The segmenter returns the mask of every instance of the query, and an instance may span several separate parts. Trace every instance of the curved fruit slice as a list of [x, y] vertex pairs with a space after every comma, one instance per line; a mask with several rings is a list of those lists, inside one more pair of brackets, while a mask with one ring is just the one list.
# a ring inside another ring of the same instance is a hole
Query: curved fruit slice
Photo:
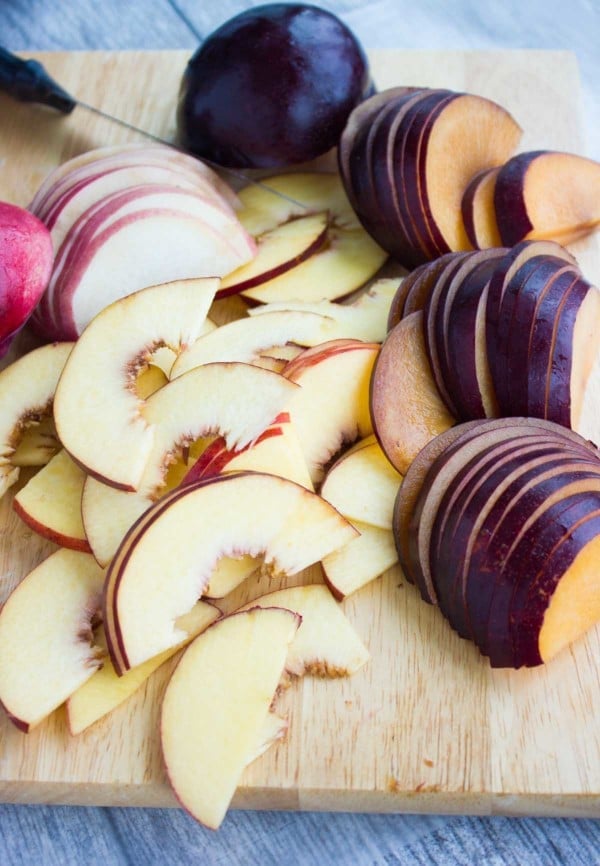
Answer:
[[[165, 490], [168, 467], [184, 449], [200, 438], [216, 432], [224, 437], [227, 452], [238, 451], [264, 434], [264, 439], [269, 439], [267, 428], [280, 411], [293, 397], [298, 388], [282, 376], [247, 364], [224, 363], [197, 366], [150, 396], [144, 405], [143, 418], [153, 432], [153, 440], [136, 491], [111, 490], [109, 486], [93, 479], [86, 481], [82, 502], [83, 520], [91, 548], [100, 562], [106, 565], [130, 526]], [[260, 468], [264, 470], [273, 457], [274, 449], [265, 442], [266, 450], [256, 455], [249, 449], [237, 458], [238, 468], [241, 460], [249, 463], [263, 461]], [[207, 474], [216, 475], [217, 469], [208, 465], [218, 447], [213, 443], [197, 474], [203, 469]], [[281, 469], [291, 469], [306, 480], [306, 467], [299, 460], [292, 466], [282, 458]]]
[[[180, 618], [177, 625], [186, 635], [180, 644], [151, 659], [120, 677], [116, 673], [108, 657], [104, 656], [102, 666], [67, 699], [66, 706], [69, 729], [72, 735], [77, 735], [122, 704], [142, 686], [155, 670], [176, 653], [183, 646], [195, 638], [221, 615], [221, 611], [212, 604], [200, 600], [188, 614]], [[104, 632], [101, 626], [95, 635], [95, 642], [106, 654], [107, 650]]]
[[199, 339], [181, 352], [170, 371], [170, 378], [175, 379], [194, 367], [214, 362], [235, 361], [251, 363], [260, 355], [262, 350], [287, 343], [292, 342], [307, 346], [313, 346], [331, 339], [331, 335], [334, 331], [334, 321], [312, 312], [297, 312], [281, 311], [250, 318], [239, 319], [224, 325]]
[[482, 171], [475, 175], [466, 188], [462, 198], [461, 207], [462, 216], [468, 238], [473, 248], [482, 249], [503, 246], [497, 223], [494, 202], [495, 185], [500, 169], [496, 168]]
[[[515, 386], [508, 374], [508, 357], [503, 344], [504, 327], [510, 333], [507, 327], [513, 320], [514, 293], [510, 290], [511, 284], [527, 263], [534, 259], [540, 261], [543, 256], [561, 260], [565, 264], [576, 268], [576, 261], [568, 251], [551, 241], [524, 241], [508, 251], [498, 264], [490, 281], [486, 309], [486, 343], [489, 367], [491, 372], [494, 388], [501, 412], [510, 405], [509, 390]], [[522, 379], [522, 366], [518, 376]]]
[[[173, 626], [175, 619], [190, 609], [209, 581], [212, 569], [221, 556], [246, 553], [256, 556], [264, 554], [266, 565], [274, 571], [293, 575], [346, 543], [357, 533], [328, 503], [304, 488], [276, 476], [254, 473], [236, 473], [182, 487], [167, 495], [146, 512], [125, 538], [109, 569], [105, 586], [104, 623], [111, 657], [117, 671], [121, 673], [177, 643], [181, 636]], [[175, 546], [179, 550], [176, 558], [171, 554]]]
[[494, 195], [494, 203], [499, 232], [504, 244], [510, 247], [523, 239], [552, 239], [567, 244], [592, 231], [600, 222], [600, 163], [574, 154], [548, 151], [535, 151], [516, 155], [502, 166], [497, 178]]
[[264, 303], [273, 301], [294, 300], [314, 301], [344, 297], [367, 282], [380, 268], [387, 256], [360, 225], [345, 193], [338, 174], [295, 173], [270, 177], [264, 181], [272, 188], [305, 206], [301, 207], [288, 200], [275, 196], [267, 190], [255, 185], [244, 188], [239, 194], [242, 205], [237, 217], [249, 233], [256, 237], [295, 218], [326, 211], [330, 214], [330, 223], [324, 248], [283, 275], [242, 293], [247, 299]]
[[327, 473], [320, 490], [320, 495], [334, 506], [340, 513], [355, 525], [357, 521], [391, 531], [394, 502], [403, 477], [391, 465], [376, 441], [340, 457]]
[[463, 193], [471, 178], [480, 170], [502, 165], [515, 149], [521, 136], [522, 130], [508, 112], [492, 101], [481, 97], [467, 94], [460, 94], [445, 106], [434, 121], [422, 146], [423, 150], [422, 169], [420, 180], [424, 188], [424, 196], [429, 206], [432, 222], [437, 228], [448, 248], [442, 251], [469, 249], [470, 245], [462, 220], [460, 207]]
[[403, 475], [414, 458], [423, 447], [436, 436], [454, 425], [455, 420], [449, 412], [436, 387], [426, 350], [423, 328], [423, 312], [416, 312], [403, 319], [392, 329], [383, 345], [374, 368], [370, 389], [371, 415], [374, 429], [382, 449], [392, 464]]
[[362, 293], [351, 303], [340, 303], [325, 301], [311, 303], [304, 301], [274, 302], [257, 306], [248, 311], [251, 317], [261, 316], [267, 313], [284, 311], [307, 312], [324, 316], [331, 320], [333, 331], [326, 339], [356, 339], [368, 342], [382, 342], [387, 332], [387, 319], [391, 302], [395, 296], [402, 278], [382, 278], [373, 283], [368, 290]]
[[284, 670], [292, 676], [312, 675], [325, 678], [335, 678], [353, 675], [371, 658], [368, 651], [327, 587], [321, 584], [313, 584], [286, 588], [263, 595], [240, 608], [239, 612], [257, 607], [266, 608], [277, 607], [296, 612], [302, 619], [301, 625], [289, 647]]
[[45, 178], [28, 208], [36, 214], [47, 205], [49, 196], [61, 185], [71, 181], [76, 171], [81, 175], [120, 166], [150, 162], [178, 166], [201, 176], [207, 181], [235, 208], [237, 199], [234, 193], [209, 166], [192, 156], [170, 147], [158, 144], [143, 143], [145, 144], [124, 144], [104, 147], [86, 151], [57, 166]]
[[51, 413], [57, 383], [73, 347], [72, 343], [45, 345], [25, 355], [0, 372], [0, 497], [17, 481], [19, 474], [19, 467], [13, 464], [12, 460], [24, 432], [30, 424], [37, 424]]
[[[453, 427], [437, 436], [421, 449], [409, 466], [398, 491], [394, 505], [392, 525], [400, 565], [407, 580], [411, 583], [415, 583], [414, 567], [410, 545], [411, 521], [427, 474], [438, 457], [461, 436], [479, 425], [482, 421], [470, 421]], [[421, 597], [429, 603], [433, 603], [433, 599], [427, 593]]]
[[284, 274], [318, 252], [327, 239], [329, 219], [327, 212], [302, 216], [271, 229], [256, 238], [257, 250], [256, 256], [252, 261], [224, 277], [217, 295], [218, 299], [257, 287]]
[[201, 277], [220, 277], [250, 260], [255, 252], [254, 243], [231, 214], [199, 195], [174, 188], [143, 185], [116, 194], [115, 201], [107, 200], [90, 219], [85, 215], [72, 228], [56, 258], [53, 276], [46, 293], [58, 332], [76, 338], [99, 311], [119, 298], [159, 283]]
[[35, 475], [29, 481], [17, 494], [13, 501], [13, 507], [21, 519], [36, 532], [51, 541], [63, 547], [90, 553], [91, 549], [86, 537], [81, 514], [81, 499], [86, 475], [71, 459], [66, 451], [61, 450], [52, 460]]
[[222, 822], [244, 768], [256, 754], [256, 746], [284, 669], [288, 650], [301, 621], [299, 616], [281, 608], [254, 608], [222, 619], [197, 638], [186, 650], [167, 686], [162, 706], [160, 729], [162, 751], [169, 780], [179, 801], [192, 816], [210, 828], [217, 829]]
[[[446, 448], [431, 465], [427, 472], [417, 499], [409, 526], [409, 552], [412, 575], [424, 598], [435, 604], [438, 599], [431, 571], [431, 544], [433, 531], [438, 512], [448, 488], [455, 476], [479, 454], [485, 451], [487, 447], [511, 440], [520, 442], [527, 437], [538, 437], [545, 432], [554, 433], [556, 426], [548, 422], [531, 419], [508, 418], [489, 421], [461, 431], [461, 436]], [[581, 438], [567, 431], [579, 444]], [[594, 452], [591, 445], [588, 452]]]
[[380, 349], [379, 343], [365, 343], [354, 340], [339, 340], [329, 342], [305, 351], [287, 366], [284, 372], [285, 377], [301, 386], [288, 406], [292, 421], [295, 425], [313, 483], [317, 483], [322, 479], [324, 467], [342, 446], [373, 433], [369, 408], [369, 384], [374, 364]]
[[339, 549], [323, 558], [322, 565], [327, 585], [339, 601], [374, 580], [398, 562], [392, 531], [353, 521], [353, 525], [360, 535]]
[[26, 732], [41, 721], [60, 705], [100, 667], [99, 648], [93, 645], [91, 624], [99, 609], [104, 575], [92, 557], [87, 554], [68, 550], [58, 550], [25, 577], [8, 598], [0, 613], [0, 700], [11, 720], [17, 727]]
[[139, 482], [153, 444], [154, 432], [142, 416], [143, 402], [136, 395], [134, 385], [139, 370], [147, 365], [147, 359], [158, 346], [166, 345], [175, 350], [194, 341], [200, 333], [218, 284], [217, 279], [199, 279], [155, 286], [121, 299], [103, 310], [90, 324], [77, 343], [57, 389], [55, 416], [59, 438], [74, 460], [82, 465], [88, 473], [112, 485], [133, 490]]

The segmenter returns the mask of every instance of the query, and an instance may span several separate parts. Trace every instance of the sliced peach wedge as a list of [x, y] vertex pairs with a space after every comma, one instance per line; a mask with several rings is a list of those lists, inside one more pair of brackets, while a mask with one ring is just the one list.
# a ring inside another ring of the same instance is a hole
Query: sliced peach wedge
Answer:
[[95, 633], [95, 641], [105, 655], [100, 668], [67, 699], [66, 706], [69, 729], [72, 735], [77, 735], [118, 707], [137, 691], [156, 670], [179, 650], [204, 630], [221, 615], [219, 608], [207, 602], [199, 601], [190, 611], [177, 622], [177, 628], [185, 632], [185, 637], [180, 644], [152, 658], [120, 677], [116, 673], [107, 655], [106, 640], [102, 626]]
[[327, 211], [298, 218], [286, 223], [279, 225], [256, 238], [257, 249], [256, 256], [253, 260], [237, 269], [223, 278], [217, 297], [221, 298], [257, 287], [284, 274], [320, 250], [327, 238], [329, 219]]
[[327, 587], [321, 584], [312, 584], [286, 588], [266, 594], [244, 605], [240, 610], [248, 610], [258, 606], [263, 608], [278, 607], [293, 611], [301, 616], [302, 623], [289, 647], [285, 665], [285, 672], [297, 678], [306, 674], [327, 678], [334, 678], [352, 675], [370, 659], [369, 652]]
[[[208, 584], [215, 563], [223, 556], [238, 554], [264, 555], [266, 567], [276, 573], [295, 574], [357, 536], [355, 530], [329, 503], [299, 485], [272, 475], [244, 472], [222, 476], [182, 487], [167, 495], [148, 510], [126, 536], [108, 570], [104, 598], [104, 623], [110, 655], [117, 672], [121, 673], [174, 645], [181, 639], [181, 634], [174, 626], [175, 620], [190, 609]], [[176, 559], [171, 555], [174, 548], [179, 552]]]
[[0, 497], [18, 480], [20, 468], [13, 461], [13, 456], [17, 452], [20, 441], [29, 425], [36, 425], [43, 419], [51, 415], [53, 402], [58, 381], [73, 347], [73, 343], [63, 343], [45, 345], [25, 355], [0, 372]]
[[249, 310], [249, 315], [254, 317], [264, 315], [270, 312], [281, 312], [285, 311], [308, 312], [324, 316], [336, 323], [327, 339], [338, 339], [342, 338], [357, 339], [369, 342], [382, 342], [387, 332], [387, 321], [391, 304], [401, 282], [401, 278], [382, 278], [373, 283], [369, 289], [361, 294], [350, 303], [338, 303], [325, 300], [317, 302], [298, 301], [276, 302], [260, 305]]
[[325, 465], [342, 447], [373, 432], [369, 404], [369, 385], [373, 368], [380, 349], [379, 343], [367, 343], [357, 340], [334, 340], [306, 350], [287, 365], [283, 374], [301, 387], [288, 406], [292, 420], [296, 427], [312, 479], [315, 484], [322, 480]]
[[257, 185], [245, 187], [239, 194], [242, 206], [237, 215], [244, 228], [256, 238], [292, 220], [328, 211], [330, 219], [326, 240], [319, 250], [285, 273], [243, 292], [243, 296], [251, 301], [264, 303], [273, 301], [296, 300], [314, 301], [344, 297], [365, 284], [382, 266], [387, 256], [361, 226], [352, 209], [337, 174], [299, 172], [271, 177], [265, 183], [288, 198], [277, 197], [267, 190]]
[[[185, 449], [199, 439], [213, 433], [223, 436], [227, 450], [238, 451], [258, 439], [299, 390], [298, 386], [282, 376], [252, 365], [231, 362], [202, 365], [171, 381], [148, 398], [143, 407], [143, 420], [153, 432], [153, 439], [136, 491], [131, 492], [115, 489], [91, 477], [86, 480], [82, 503], [83, 521], [90, 545], [99, 562], [106, 564], [112, 556], [126, 531], [149, 506], [165, 492], [169, 465], [175, 462]], [[300, 463], [305, 478], [307, 469]]]
[[101, 649], [93, 644], [92, 625], [100, 609], [104, 573], [89, 554], [64, 549], [52, 554], [22, 580], [6, 601], [0, 613], [0, 700], [14, 725], [26, 732], [43, 720], [89, 678], [101, 666]]
[[289, 647], [301, 622], [301, 617], [291, 611], [276, 607], [255, 609], [233, 614], [212, 625], [186, 649], [167, 687], [162, 706], [160, 732], [163, 756], [169, 780], [182, 806], [195, 818], [208, 827], [216, 830], [223, 820], [245, 766], [263, 751], [265, 725], [271, 720], [269, 712], [284, 669]]
[[154, 350], [165, 344], [176, 351], [195, 340], [200, 334], [219, 283], [217, 279], [198, 279], [154, 286], [116, 301], [95, 317], [77, 343], [73, 354], [61, 377], [54, 405], [55, 419], [59, 438], [74, 460], [84, 467], [88, 473], [116, 487], [133, 490], [139, 482], [153, 443], [154, 431], [142, 415], [143, 402], [136, 394], [135, 383], [139, 371], [147, 365]]
[[81, 499], [86, 476], [82, 469], [73, 462], [64, 448], [56, 454], [17, 494], [13, 501], [13, 508], [22, 520], [37, 533], [60, 546], [89, 553], [91, 550], [85, 534], [81, 513]]
[[331, 503], [360, 533], [360, 537], [352, 540], [347, 545], [324, 558], [322, 564], [328, 586], [337, 598], [342, 598], [362, 587], [394, 565], [397, 561], [392, 530], [393, 508], [402, 477], [391, 465], [374, 437], [368, 437], [341, 456], [328, 472], [321, 488], [321, 496]]
[[313, 312], [299, 312], [286, 310], [267, 313], [262, 316], [242, 318], [224, 325], [198, 339], [180, 353], [170, 372], [170, 378], [175, 379], [187, 371], [202, 364], [225, 361], [237, 361], [251, 363], [257, 359], [263, 350], [290, 342], [305, 346], [314, 346], [333, 338], [335, 331], [335, 323], [332, 318]]

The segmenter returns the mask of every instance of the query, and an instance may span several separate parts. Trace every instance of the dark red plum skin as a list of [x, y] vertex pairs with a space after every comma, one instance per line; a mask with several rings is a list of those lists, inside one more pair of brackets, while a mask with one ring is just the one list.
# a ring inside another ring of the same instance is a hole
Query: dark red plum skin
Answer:
[[568, 267], [563, 260], [540, 256], [528, 260], [507, 283], [500, 314], [497, 339], [506, 372], [506, 386], [508, 406], [501, 406], [501, 411], [510, 411], [519, 415], [527, 415], [527, 374], [530, 337], [536, 320], [537, 310], [545, 292], [557, 274]]
[[494, 205], [496, 220], [502, 243], [506, 246], [513, 246], [523, 239], [533, 228], [527, 212], [526, 203], [523, 196], [526, 174], [531, 163], [540, 156], [544, 155], [547, 151], [540, 150], [517, 154], [506, 162], [499, 171], [494, 191]]
[[[546, 395], [549, 384], [552, 348], [565, 305], [571, 306], [569, 299], [578, 282], [577, 273], [567, 272], [558, 276], [552, 282], [537, 308], [535, 321], [531, 337], [527, 383], [528, 391], [527, 414], [533, 417], [547, 418], [547, 408]], [[563, 391], [556, 394], [556, 399], [552, 400], [554, 409], [553, 417], [549, 419], [566, 427], [570, 427], [570, 362], [567, 381], [567, 395]], [[571, 330], [571, 343], [568, 354], [570, 359], [573, 350]], [[561, 395], [564, 401], [562, 405], [558, 405], [557, 400]]]
[[[474, 639], [472, 627], [458, 587], [462, 582], [461, 578], [474, 525], [482, 509], [494, 498], [499, 484], [513, 472], [521, 467], [526, 471], [528, 463], [537, 457], [557, 451], [556, 446], [537, 437], [515, 437], [496, 446], [491, 445], [464, 466], [454, 478], [446, 491], [435, 520], [430, 551], [431, 570], [436, 577], [435, 584], [440, 607], [461, 637]], [[487, 520], [480, 532], [485, 537], [488, 525]], [[475, 552], [480, 542], [477, 538], [473, 549]]]
[[193, 55], [183, 77], [177, 116], [179, 140], [184, 147], [223, 166], [246, 168], [276, 168], [313, 159], [337, 145], [347, 119], [354, 107], [373, 92], [366, 55], [353, 33], [334, 15], [311, 5], [274, 3], [250, 9], [231, 19], [214, 32]]
[[[511, 667], [534, 666], [541, 663], [538, 649], [526, 657], [516, 655], [513, 637], [516, 630], [516, 621], [524, 592], [529, 595], [532, 585], [542, 579], [546, 588], [546, 593], [538, 593], [529, 614], [535, 611], [536, 604], [543, 607], [542, 618], [551, 593], [564, 572], [557, 573], [558, 563], [553, 556], [569, 537], [577, 523], [597, 513], [600, 502], [599, 493], [591, 490], [572, 495], [550, 507], [522, 538], [502, 573], [501, 579], [506, 589], [500, 594], [496, 593], [492, 601], [485, 651], [493, 667]], [[574, 544], [569, 544], [563, 553], [570, 552], [561, 559], [563, 570], [568, 568], [579, 551]], [[539, 636], [539, 628], [535, 639], [534, 644]], [[511, 629], [511, 613], [513, 617], [513, 625]], [[600, 475], [595, 478], [600, 481]]]
[[457, 286], [450, 285], [450, 292], [443, 305], [439, 308], [435, 332], [436, 338], [440, 343], [439, 351], [442, 373], [447, 389], [452, 395], [460, 421], [483, 419], [486, 415], [480, 385], [477, 375], [476, 354], [477, 331], [476, 323], [481, 297], [492, 275], [502, 250], [486, 250], [472, 256], [472, 270], [464, 275]]
[[509, 618], [514, 654], [515, 666], [533, 666], [543, 663], [539, 650], [539, 636], [547, 608], [560, 580], [586, 545], [600, 534], [600, 497], [597, 493], [593, 498], [589, 499], [584, 509], [580, 502], [572, 506], [570, 517], [573, 522], [573, 528], [558, 546], [551, 557], [545, 564], [540, 578], [532, 583], [526, 601], [513, 602]]

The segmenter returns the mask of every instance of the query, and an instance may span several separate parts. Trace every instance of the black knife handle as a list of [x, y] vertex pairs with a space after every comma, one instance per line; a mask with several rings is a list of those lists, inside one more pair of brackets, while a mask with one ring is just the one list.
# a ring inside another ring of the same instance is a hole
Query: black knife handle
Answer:
[[0, 89], [19, 101], [40, 103], [51, 107], [65, 114], [69, 113], [76, 107], [77, 101], [72, 97], [50, 77], [42, 65], [37, 60], [23, 60], [0, 46]]

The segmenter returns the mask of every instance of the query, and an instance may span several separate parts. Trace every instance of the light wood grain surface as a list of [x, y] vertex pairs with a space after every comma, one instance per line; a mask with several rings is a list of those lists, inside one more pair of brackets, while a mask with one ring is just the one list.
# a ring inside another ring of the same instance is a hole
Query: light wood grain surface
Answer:
[[[457, 637], [434, 609], [424, 604], [395, 570], [345, 601], [343, 608], [371, 650], [372, 662], [352, 679], [330, 682], [305, 678], [284, 694], [280, 708], [290, 718], [289, 736], [246, 770], [234, 802], [237, 808], [495, 814], [600, 815], [600, 726], [595, 709], [599, 688], [600, 630], [596, 630], [545, 668], [518, 672], [492, 671], [473, 647]], [[68, 735], [62, 710], [29, 735], [20, 734], [3, 717], [0, 721], [0, 799], [8, 802], [162, 806], [175, 804], [162, 769], [156, 727], [160, 699], [171, 665], [161, 669], [129, 703], [76, 739]], [[564, 53], [413, 53], [379, 52], [372, 54], [374, 75], [379, 87], [400, 83], [464, 88], [497, 99], [510, 110], [525, 129], [523, 149], [543, 146], [579, 150], [582, 146], [577, 108], [578, 75], [572, 56]], [[168, 138], [173, 132], [173, 101], [188, 52], [40, 55], [50, 71], [67, 88], [87, 102]], [[78, 110], [67, 119], [23, 106], [8, 106], [0, 96], [0, 116], [8, 119], [0, 128], [0, 198], [26, 204], [47, 170], [70, 155], [95, 146], [134, 139], [132, 134]], [[7, 496], [0, 505], [0, 592], [5, 594], [50, 549], [16, 519]], [[576, 249], [587, 276], [598, 279], [598, 243], [590, 241]], [[266, 584], [248, 584], [238, 596], [243, 601], [265, 592]]]

